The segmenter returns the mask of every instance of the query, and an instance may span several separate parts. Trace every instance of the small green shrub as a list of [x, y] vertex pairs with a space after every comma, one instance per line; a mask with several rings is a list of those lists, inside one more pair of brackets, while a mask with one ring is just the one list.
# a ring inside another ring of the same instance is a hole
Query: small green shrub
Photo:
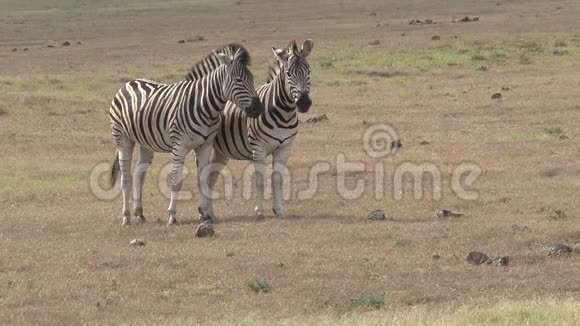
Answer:
[[268, 280], [262, 277], [255, 277], [247, 281], [247, 286], [254, 291], [258, 293], [266, 293], [271, 292], [272, 288]]
[[377, 295], [372, 295], [360, 296], [354, 297], [349, 300], [349, 307], [354, 308], [365, 307], [379, 309], [385, 305], [385, 294], [379, 294]]

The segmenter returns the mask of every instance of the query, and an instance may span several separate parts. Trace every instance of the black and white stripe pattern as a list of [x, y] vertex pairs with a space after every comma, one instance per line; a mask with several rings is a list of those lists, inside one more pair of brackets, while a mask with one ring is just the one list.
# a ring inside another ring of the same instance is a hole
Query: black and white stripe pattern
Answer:
[[[181, 189], [183, 176], [183, 164], [186, 156], [191, 150], [195, 151], [198, 164], [198, 185], [207, 184], [207, 180], [202, 180], [200, 171], [209, 163], [212, 147], [212, 141], [220, 125], [220, 115], [227, 101], [232, 101], [250, 116], [258, 116], [264, 109], [254, 89], [252, 73], [247, 69], [251, 59], [247, 50], [236, 44], [230, 44], [216, 52], [214, 51], [192, 68], [187, 80], [167, 85], [144, 79], [129, 81], [117, 92], [109, 112], [113, 136], [117, 146], [117, 156], [112, 172], [112, 184], [116, 179], [116, 174], [121, 171], [123, 198], [123, 224], [130, 224], [129, 198], [132, 181], [130, 172], [133, 148], [136, 143], [139, 147], [139, 158], [135, 173], [134, 213], [140, 223], [144, 220], [141, 196], [143, 182], [148, 166], [151, 164], [154, 152], [171, 152], [173, 162], [171, 199], [169, 209], [169, 224], [175, 223], [176, 202], [178, 193]], [[207, 211], [207, 192], [200, 191], [202, 211]], [[200, 71], [204, 73], [200, 78], [194, 79]], [[203, 216], [211, 218], [208, 214]]]
[[[214, 141], [214, 151], [211, 162], [219, 169], [224, 167], [229, 159], [253, 161], [256, 169], [256, 185], [257, 199], [256, 213], [259, 218], [263, 216], [264, 189], [265, 177], [265, 161], [267, 156], [273, 155], [273, 169], [274, 173], [272, 177], [273, 197], [273, 212], [278, 217], [283, 217], [282, 196], [283, 174], [291, 150], [291, 146], [297, 134], [299, 126], [297, 112], [307, 112], [311, 105], [311, 101], [309, 97], [310, 87], [310, 68], [306, 59], [311, 52], [314, 44], [312, 40], [306, 40], [300, 49], [293, 40], [286, 49], [273, 49], [276, 61], [270, 66], [267, 83], [258, 88], [257, 92], [265, 108], [264, 113], [256, 119], [248, 117], [245, 113], [237, 109], [234, 103], [228, 102], [222, 114], [222, 119], [220, 129]], [[210, 188], [212, 190], [219, 172], [214, 172], [210, 177]], [[210, 197], [209, 210], [213, 216], [212, 201]]]

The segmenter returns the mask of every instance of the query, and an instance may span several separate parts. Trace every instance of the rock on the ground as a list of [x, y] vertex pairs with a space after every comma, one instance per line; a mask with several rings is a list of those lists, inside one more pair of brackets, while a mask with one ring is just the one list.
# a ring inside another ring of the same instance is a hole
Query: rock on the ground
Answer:
[[141, 247], [146, 245], [146, 241], [145, 241], [141, 239], [134, 239], [130, 241], [130, 245], [134, 247]]
[[215, 234], [214, 227], [213, 229], [213, 224], [208, 222], [207, 222], [200, 223], [195, 232], [195, 237], [213, 237]]
[[550, 247], [549, 250], [549, 255], [559, 255], [568, 254], [573, 252], [573, 249], [569, 246], [562, 244], [557, 244], [555, 245]]
[[455, 217], [459, 217], [463, 216], [463, 214], [458, 212], [454, 212], [450, 210], [444, 209], [440, 210], [442, 211], [436, 213], [436, 216], [440, 218]]
[[500, 93], [494, 93], [491, 97], [491, 99], [502, 99], [502, 94]]
[[371, 220], [385, 220], [386, 218], [385, 213], [381, 210], [377, 210], [370, 212], [368, 215], [368, 219]]
[[391, 149], [393, 149], [402, 148], [402, 144], [400, 140], [396, 139], [398, 140], [393, 140], [391, 143]]
[[480, 265], [485, 263], [489, 260], [489, 256], [484, 253], [477, 251], [472, 251], [467, 255], [466, 260], [469, 263], [476, 265]]
[[308, 123], [318, 123], [327, 120], [329, 120], [326, 114], [323, 114], [321, 115], [307, 119], [305, 122]]

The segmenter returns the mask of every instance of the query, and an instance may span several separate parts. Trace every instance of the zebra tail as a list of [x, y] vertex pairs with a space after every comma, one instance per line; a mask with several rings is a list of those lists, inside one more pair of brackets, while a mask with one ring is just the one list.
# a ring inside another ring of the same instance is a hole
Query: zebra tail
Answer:
[[116, 182], [118, 173], [120, 169], [119, 166], [119, 155], [117, 150], [116, 152], [115, 158], [114, 160], [111, 171], [110, 176], [110, 186], [113, 187], [114, 187]]

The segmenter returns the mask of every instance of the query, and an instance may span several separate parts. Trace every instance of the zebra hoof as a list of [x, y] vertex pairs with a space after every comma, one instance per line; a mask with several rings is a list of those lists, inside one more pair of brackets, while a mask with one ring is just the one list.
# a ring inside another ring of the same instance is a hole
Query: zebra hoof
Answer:
[[170, 217], [168, 221], [167, 226], [169, 226], [176, 225], [177, 223], [177, 221], [175, 217]]
[[136, 222], [137, 224], [141, 224], [146, 222], [146, 218], [143, 216], [137, 216], [136, 218]]
[[122, 225], [124, 226], [132, 224], [131, 223], [130, 218], [126, 216], [124, 216], [122, 221]]

